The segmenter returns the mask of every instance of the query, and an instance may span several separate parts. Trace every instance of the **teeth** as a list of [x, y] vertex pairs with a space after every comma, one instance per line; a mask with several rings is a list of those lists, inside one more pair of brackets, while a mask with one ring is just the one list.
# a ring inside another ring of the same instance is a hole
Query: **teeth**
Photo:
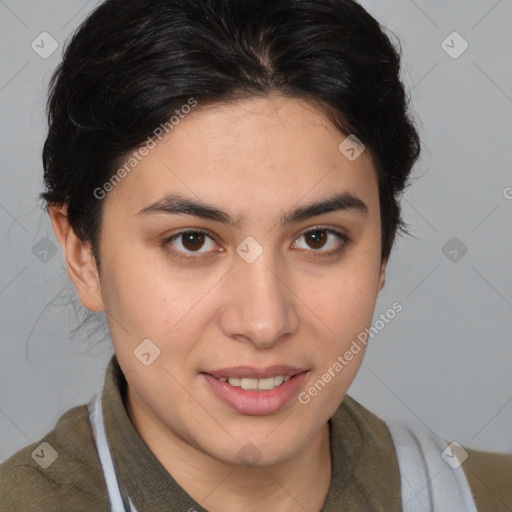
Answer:
[[223, 382], [227, 382], [231, 385], [236, 387], [240, 387], [245, 390], [270, 390], [276, 387], [289, 380], [292, 376], [287, 376], [277, 375], [277, 376], [259, 379], [253, 378], [238, 378], [234, 377], [224, 378], [218, 378]]
[[257, 382], [257, 388], [260, 390], [268, 390], [272, 389], [275, 385], [275, 378], [273, 377], [268, 377], [270, 378], [259, 379]]
[[228, 380], [229, 384], [233, 386], [240, 387], [241, 383], [241, 379], [240, 378], [232, 377], [233, 378], [228, 378]]
[[242, 378], [240, 382], [240, 387], [245, 390], [253, 390], [258, 389], [258, 379], [246, 378]]

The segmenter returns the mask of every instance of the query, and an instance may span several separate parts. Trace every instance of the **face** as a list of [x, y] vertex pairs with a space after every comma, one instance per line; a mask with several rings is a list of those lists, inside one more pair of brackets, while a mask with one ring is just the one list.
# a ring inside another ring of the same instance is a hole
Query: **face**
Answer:
[[128, 383], [130, 406], [153, 423], [163, 437], [170, 436], [218, 460], [239, 466], [245, 450], [254, 450], [261, 465], [278, 463], [294, 456], [314, 438], [337, 409], [362, 362], [364, 348], [340, 369], [335, 365], [365, 328], [370, 326], [378, 292], [383, 285], [384, 269], [381, 260], [379, 199], [376, 173], [367, 150], [352, 162], [337, 148], [345, 138], [315, 107], [301, 100], [276, 97], [194, 108], [104, 199], [100, 246], [100, 299], [106, 311], [115, 351]]

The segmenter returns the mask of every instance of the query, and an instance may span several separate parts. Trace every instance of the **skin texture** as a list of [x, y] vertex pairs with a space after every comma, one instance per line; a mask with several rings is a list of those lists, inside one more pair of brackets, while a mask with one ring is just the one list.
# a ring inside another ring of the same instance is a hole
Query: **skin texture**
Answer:
[[[80, 243], [67, 223], [66, 208], [49, 208], [53, 225], [64, 253], [68, 271], [85, 308], [106, 312], [116, 355], [128, 383], [127, 410], [139, 434], [168, 471], [191, 496], [210, 511], [298, 510], [298, 503], [307, 510], [320, 510], [327, 495], [331, 474], [328, 421], [342, 401], [362, 362], [363, 349], [306, 406], [295, 399], [274, 414], [259, 416], [239, 414], [215, 397], [200, 372], [239, 365], [262, 367], [284, 363], [310, 370], [300, 390], [306, 390], [343, 355], [360, 332], [370, 326], [377, 296], [384, 283], [385, 262], [380, 259], [380, 220], [377, 176], [368, 150], [351, 162], [337, 148], [345, 138], [312, 103], [275, 96], [197, 107], [105, 197], [100, 239], [101, 275], [97, 272], [89, 245]], [[177, 193], [214, 205], [234, 217], [244, 216], [239, 228], [186, 215], [136, 215], [142, 209], [170, 193]], [[367, 204], [367, 215], [348, 210], [322, 214], [282, 228], [278, 218], [292, 209], [348, 190]], [[323, 246], [304, 233], [319, 225], [345, 233], [351, 241], [334, 257], [320, 256], [344, 243], [331, 234]], [[195, 228], [209, 230], [213, 236], [195, 245], [183, 245], [183, 236], [162, 248], [161, 241], [177, 232]], [[250, 265], [236, 253], [237, 246], [250, 235], [263, 247], [263, 253]], [[134, 355], [135, 348], [147, 337], [162, 351], [150, 366], [143, 365]], [[256, 446], [261, 457], [253, 467], [244, 467], [237, 454], [248, 442]], [[169, 248], [179, 252], [199, 255], [196, 261], [180, 260]]]

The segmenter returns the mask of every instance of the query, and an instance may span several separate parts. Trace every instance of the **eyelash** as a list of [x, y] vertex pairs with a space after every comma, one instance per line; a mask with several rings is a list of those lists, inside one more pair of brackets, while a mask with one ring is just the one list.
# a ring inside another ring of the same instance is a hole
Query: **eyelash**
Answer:
[[[302, 232], [296, 240], [297, 240], [303, 236], [315, 231], [324, 231], [329, 234], [334, 235], [341, 242], [340, 246], [335, 249], [328, 251], [313, 250], [309, 251], [312, 255], [313, 258], [332, 258], [343, 252], [351, 241], [351, 239], [344, 234], [331, 228], [319, 226], [314, 226], [306, 231]], [[204, 234], [213, 240], [214, 238], [213, 234], [209, 231], [197, 228], [199, 229], [193, 229], [183, 230], [168, 237], [162, 240], [161, 246], [170, 252], [176, 257], [184, 261], [192, 262], [201, 259], [203, 256], [198, 256], [193, 253], [184, 253], [172, 247], [172, 242], [184, 234]], [[205, 253], [196, 253], [200, 255]]]

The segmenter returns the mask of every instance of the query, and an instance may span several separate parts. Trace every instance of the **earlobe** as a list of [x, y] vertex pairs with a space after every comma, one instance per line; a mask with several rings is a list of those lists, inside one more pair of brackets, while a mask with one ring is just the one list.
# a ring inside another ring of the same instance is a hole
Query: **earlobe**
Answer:
[[387, 262], [387, 260], [384, 260], [381, 265], [380, 273], [378, 283], [378, 291], [379, 293], [384, 286], [385, 284], [385, 273]]
[[94, 311], [104, 311], [104, 306], [101, 291], [101, 285], [98, 270], [92, 252], [90, 244], [82, 242], [76, 235], [68, 220], [67, 211], [67, 205], [49, 205], [48, 210], [55, 234], [62, 249], [68, 273], [76, 289], [81, 302], [87, 309]]

